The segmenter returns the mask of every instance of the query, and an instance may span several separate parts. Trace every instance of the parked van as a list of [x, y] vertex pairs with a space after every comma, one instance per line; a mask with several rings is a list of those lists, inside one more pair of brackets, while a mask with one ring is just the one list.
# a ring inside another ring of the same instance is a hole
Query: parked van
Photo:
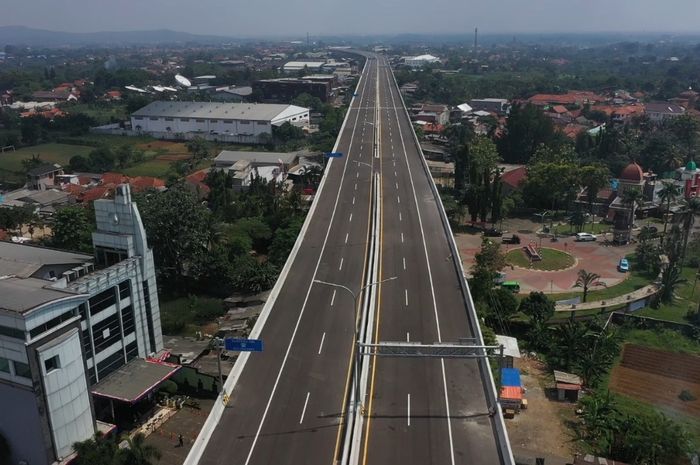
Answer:
[[520, 291], [520, 283], [517, 281], [506, 281], [502, 283], [501, 284], [501, 288], [509, 290], [514, 293], [519, 293]]

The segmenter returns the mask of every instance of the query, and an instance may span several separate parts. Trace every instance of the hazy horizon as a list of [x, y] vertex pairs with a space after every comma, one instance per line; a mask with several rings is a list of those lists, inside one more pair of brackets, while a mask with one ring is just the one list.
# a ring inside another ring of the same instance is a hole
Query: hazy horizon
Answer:
[[700, 3], [696, 0], [671, 0], [673, 8], [663, 6], [656, 0], [619, 0], [615, 2], [600, 0], [514, 0], [486, 1], [434, 0], [430, 3], [416, 0], [357, 0], [352, 4], [329, 0], [258, 0], [251, 5], [238, 0], [201, 0], [193, 6], [191, 1], [177, 0], [150, 0], [146, 2], [123, 0], [118, 5], [108, 6], [92, 0], [35, 0], [31, 2], [10, 0], [3, 10], [0, 26], [20, 26], [64, 32], [137, 31], [163, 29], [199, 34], [233, 37], [287, 36], [326, 35], [461, 34], [468, 33], [478, 26], [481, 34], [574, 33], [659, 33], [698, 34], [697, 20], [700, 16]]

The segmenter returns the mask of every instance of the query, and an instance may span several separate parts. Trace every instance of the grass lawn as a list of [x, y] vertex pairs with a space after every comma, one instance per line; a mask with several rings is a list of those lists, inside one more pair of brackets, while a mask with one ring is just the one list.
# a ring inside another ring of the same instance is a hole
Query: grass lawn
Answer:
[[172, 163], [171, 161], [152, 159], [140, 163], [120, 171], [129, 176], [140, 176], [165, 177], [169, 171]]
[[[581, 231], [582, 232], [586, 232], [594, 234], [601, 234], [604, 232], [608, 232], [612, 230], [612, 225], [600, 223], [585, 223]], [[572, 235], [578, 232], [575, 227], [569, 224], [559, 224], [554, 227], [554, 232], [558, 235]]]
[[697, 270], [693, 268], [684, 267], [682, 274], [687, 282], [678, 286], [676, 290], [676, 299], [671, 303], [662, 303], [658, 309], [648, 307], [636, 313], [638, 315], [683, 323], [687, 323], [685, 316], [688, 310], [697, 310], [700, 299], [700, 286], [695, 286], [695, 277]]
[[203, 296], [188, 296], [168, 300], [164, 299], [160, 301], [160, 310], [164, 334], [173, 335], [194, 335], [195, 332], [201, 330], [202, 325], [213, 322], [215, 318], [224, 314], [223, 299]]
[[513, 249], [506, 254], [506, 262], [515, 266], [523, 268], [531, 268], [531, 269], [548, 271], [564, 269], [574, 265], [575, 259], [572, 255], [555, 249], [547, 248], [544, 247], [539, 250], [542, 260], [532, 262], [532, 266], [530, 266], [530, 261], [525, 251], [521, 248]]
[[126, 105], [120, 104], [93, 103], [91, 104], [75, 104], [65, 107], [67, 111], [73, 114], [84, 114], [94, 119], [101, 125], [110, 123], [111, 119], [123, 120], [127, 118]]
[[85, 156], [93, 150], [93, 147], [53, 143], [48, 143], [19, 149], [13, 152], [6, 151], [0, 155], [0, 169], [3, 170], [23, 173], [22, 160], [31, 158], [34, 155], [39, 155], [42, 160], [53, 163], [58, 163], [65, 166], [68, 165], [70, 158], [76, 155], [81, 155]]
[[[631, 273], [624, 281], [619, 284], [610, 287], [596, 286], [591, 287], [588, 294], [587, 301], [591, 302], [595, 301], [608, 299], [630, 293], [651, 283], [652, 279], [648, 276]], [[550, 297], [556, 300], [564, 300], [573, 298], [578, 296], [582, 296], [582, 290], [572, 291], [572, 292], [552, 294]]]

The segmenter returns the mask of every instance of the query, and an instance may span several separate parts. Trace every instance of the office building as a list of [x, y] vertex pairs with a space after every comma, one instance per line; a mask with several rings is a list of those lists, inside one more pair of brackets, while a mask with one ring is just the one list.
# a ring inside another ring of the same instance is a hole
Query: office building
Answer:
[[137, 207], [131, 200], [129, 185], [118, 185], [114, 199], [103, 199], [93, 202], [98, 226], [93, 234], [94, 255], [5, 242], [0, 242], [0, 374], [0, 432], [11, 447], [11, 463], [47, 465], [64, 460], [72, 454], [72, 444], [91, 437], [99, 427], [92, 394], [101, 382], [113, 380], [118, 371], [131, 362], [158, 352], [163, 347], [153, 257]]

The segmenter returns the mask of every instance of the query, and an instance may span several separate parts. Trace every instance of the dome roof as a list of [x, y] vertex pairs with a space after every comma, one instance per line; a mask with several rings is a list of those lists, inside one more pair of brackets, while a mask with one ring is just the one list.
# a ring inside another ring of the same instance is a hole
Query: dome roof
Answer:
[[685, 168], [686, 171], [696, 171], [697, 169], [697, 164], [693, 161], [695, 160], [690, 160], [687, 164]]
[[631, 163], [626, 167], [624, 168], [620, 176], [620, 180], [634, 182], [641, 182], [643, 179], [643, 171], [641, 167], [636, 163]]

